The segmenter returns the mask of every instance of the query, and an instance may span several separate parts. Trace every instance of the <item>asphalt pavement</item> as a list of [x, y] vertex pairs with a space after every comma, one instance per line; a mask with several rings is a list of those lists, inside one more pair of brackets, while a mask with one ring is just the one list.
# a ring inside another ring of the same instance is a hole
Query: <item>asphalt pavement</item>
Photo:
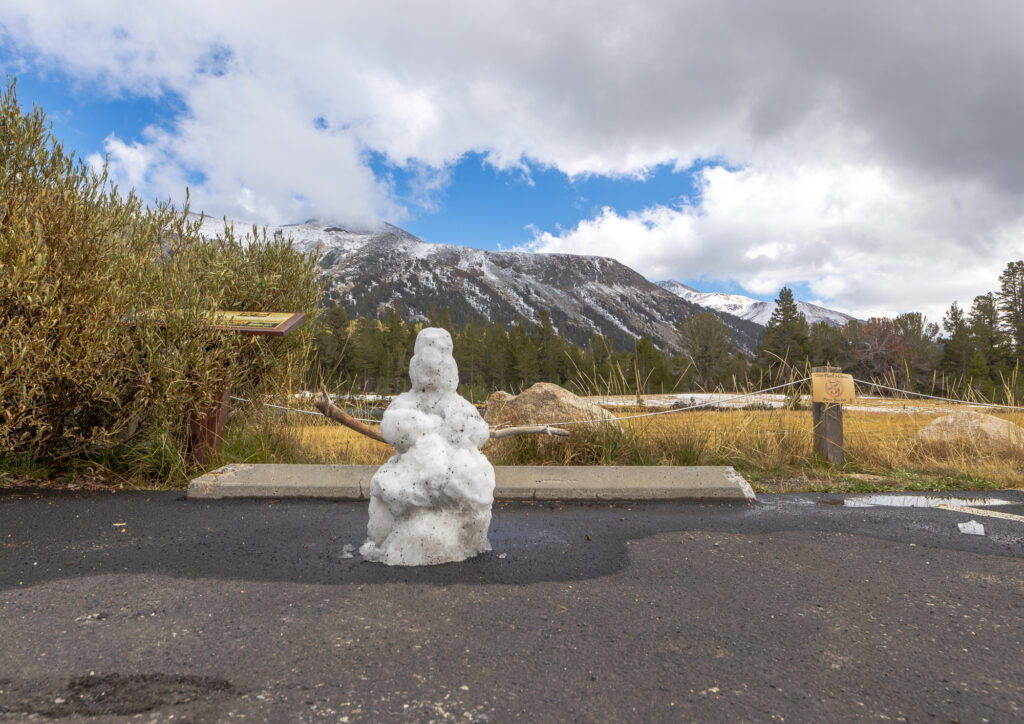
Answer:
[[[427, 568], [391, 568], [364, 562], [350, 551], [364, 540], [366, 503], [288, 500], [187, 501], [179, 492], [66, 494], [0, 491], [0, 719], [15, 721], [521, 721], [1021, 721], [1024, 711], [1024, 491], [985, 492], [1013, 504], [991, 508], [1000, 518], [938, 508], [846, 507], [841, 496], [762, 495], [755, 504], [496, 504], [490, 537], [495, 551], [465, 562]], [[965, 535], [957, 523], [981, 522], [985, 536]]]

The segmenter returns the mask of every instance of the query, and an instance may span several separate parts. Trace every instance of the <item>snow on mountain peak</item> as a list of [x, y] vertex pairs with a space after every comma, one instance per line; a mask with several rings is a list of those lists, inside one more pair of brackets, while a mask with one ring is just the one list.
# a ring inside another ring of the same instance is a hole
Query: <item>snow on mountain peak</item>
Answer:
[[[776, 308], [775, 301], [767, 302], [740, 295], [717, 292], [705, 293], [674, 280], [667, 280], [654, 282], [659, 286], [682, 298], [706, 308], [724, 312], [766, 326]], [[842, 326], [855, 318], [850, 315], [807, 302], [796, 300], [796, 306], [810, 325], [822, 321], [834, 326]]]
[[[298, 224], [256, 226], [260, 234], [265, 227], [268, 237], [281, 236], [292, 239], [295, 247], [304, 253], [316, 253], [320, 256], [334, 250], [341, 252], [355, 251], [371, 243], [390, 246], [409, 252], [423, 254], [433, 246], [397, 227], [385, 223], [379, 229], [351, 228], [322, 223], [316, 219]], [[205, 215], [199, 232], [206, 238], [213, 238], [224, 233], [225, 219]], [[226, 223], [233, 226], [236, 239], [252, 233], [252, 225], [228, 219]], [[198, 220], [200, 214], [190, 213], [191, 220]]]

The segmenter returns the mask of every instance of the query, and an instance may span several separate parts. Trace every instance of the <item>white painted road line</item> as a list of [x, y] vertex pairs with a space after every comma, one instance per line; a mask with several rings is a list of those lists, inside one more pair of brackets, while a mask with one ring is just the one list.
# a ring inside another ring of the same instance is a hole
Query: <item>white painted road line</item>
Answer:
[[942, 505], [937, 507], [941, 509], [978, 515], [1004, 519], [1024, 523], [1024, 516], [1006, 513], [1001, 512], [989, 509], [964, 506], [958, 506]]
[[961, 498], [946, 496], [938, 496], [899, 494], [879, 494], [846, 498], [843, 505], [851, 507], [870, 507], [879, 506], [902, 507], [940, 507], [957, 504], [975, 506], [1012, 505], [1010, 501], [994, 498]]

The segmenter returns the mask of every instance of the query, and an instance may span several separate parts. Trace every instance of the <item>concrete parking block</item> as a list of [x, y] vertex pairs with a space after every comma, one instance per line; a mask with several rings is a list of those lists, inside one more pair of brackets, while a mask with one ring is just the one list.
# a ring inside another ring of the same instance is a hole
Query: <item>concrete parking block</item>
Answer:
[[[495, 499], [512, 500], [554, 500], [577, 501], [624, 500], [677, 500], [751, 502], [755, 496], [750, 486], [732, 467], [724, 466], [495, 466]], [[188, 498], [205, 499], [240, 498], [315, 498], [345, 500], [369, 500], [370, 481], [378, 466], [259, 464], [231, 464], [192, 480], [188, 490]]]

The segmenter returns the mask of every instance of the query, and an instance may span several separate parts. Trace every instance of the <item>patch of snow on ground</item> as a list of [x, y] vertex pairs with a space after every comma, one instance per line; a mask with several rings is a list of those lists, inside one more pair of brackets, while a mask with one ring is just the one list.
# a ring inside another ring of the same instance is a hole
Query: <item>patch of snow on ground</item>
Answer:
[[[663, 409], [677, 405], [682, 409], [699, 406], [704, 409], [742, 409], [747, 407], [784, 408], [790, 399], [786, 394], [760, 393], [749, 395], [734, 392], [704, 393], [688, 393], [643, 395], [644, 405], [653, 409]], [[956, 409], [955, 403], [927, 402], [910, 401], [899, 399], [862, 396], [853, 404], [843, 406], [844, 411], [890, 414], [946, 414]], [[633, 406], [637, 404], [635, 395], [619, 396], [595, 396], [586, 398], [596, 404], [610, 407]], [[812, 403], [811, 395], [801, 395], [800, 405], [807, 409]]]

